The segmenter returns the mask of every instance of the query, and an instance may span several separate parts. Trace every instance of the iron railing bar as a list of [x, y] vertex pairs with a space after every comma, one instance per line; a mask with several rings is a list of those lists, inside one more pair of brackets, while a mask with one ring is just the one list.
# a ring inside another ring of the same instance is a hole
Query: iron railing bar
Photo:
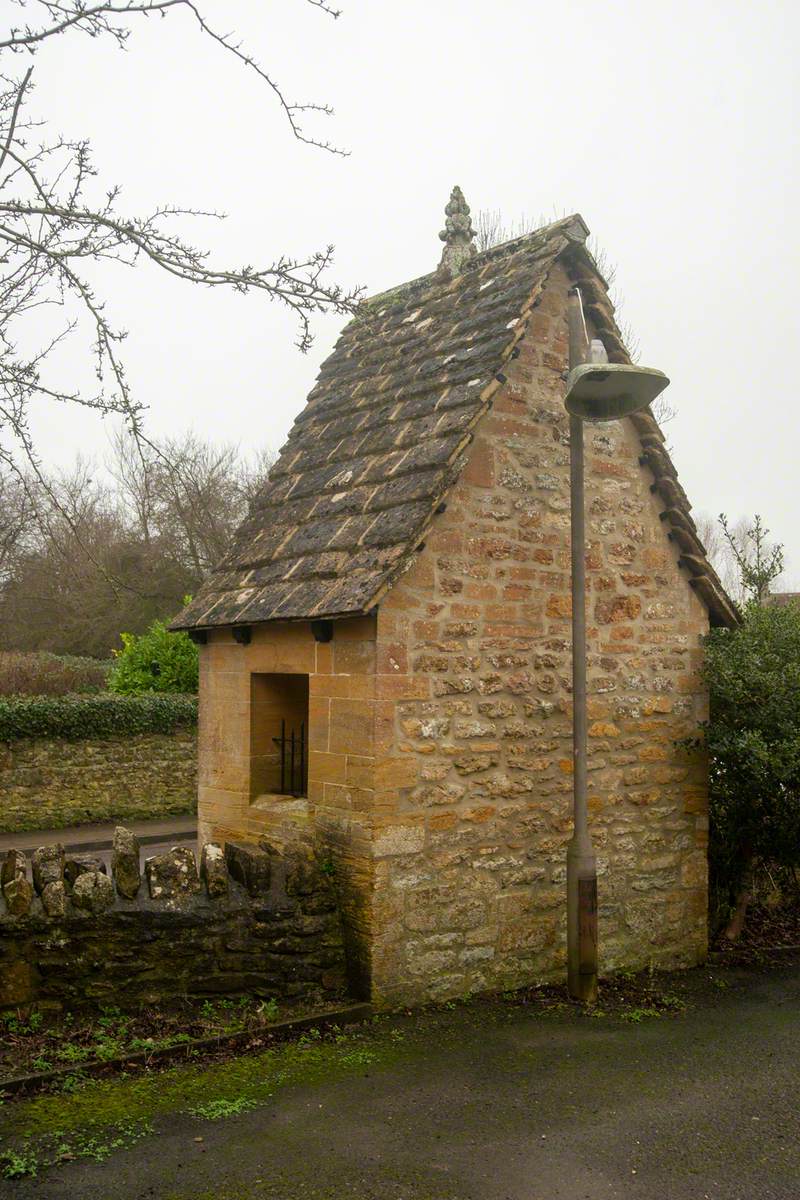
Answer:
[[305, 767], [305, 724], [301, 721], [300, 740], [300, 791], [301, 795], [307, 794], [307, 787], [305, 777], [306, 772]]

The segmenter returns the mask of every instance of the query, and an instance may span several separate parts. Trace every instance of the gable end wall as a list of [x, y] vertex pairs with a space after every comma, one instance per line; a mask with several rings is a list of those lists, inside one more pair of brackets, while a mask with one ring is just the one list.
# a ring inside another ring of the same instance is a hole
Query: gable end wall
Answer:
[[[568, 428], [561, 377], [567, 360], [566, 305], [569, 280], [561, 266], [555, 267], [505, 386], [478, 428], [469, 462], [416, 561], [380, 604], [377, 633], [377, 660], [395, 664], [406, 690], [382, 720], [382, 740], [393, 747], [391, 777], [376, 779], [372, 920], [372, 985], [379, 1002], [409, 1002], [564, 977], [565, 964], [565, 861], [572, 801]], [[590, 826], [599, 862], [601, 968], [686, 965], [702, 960], [706, 949], [707, 764], [675, 747], [706, 715], [706, 695], [698, 676], [708, 612], [692, 591], [661, 521], [648, 470], [639, 465], [640, 441], [629, 421], [586, 427]]]

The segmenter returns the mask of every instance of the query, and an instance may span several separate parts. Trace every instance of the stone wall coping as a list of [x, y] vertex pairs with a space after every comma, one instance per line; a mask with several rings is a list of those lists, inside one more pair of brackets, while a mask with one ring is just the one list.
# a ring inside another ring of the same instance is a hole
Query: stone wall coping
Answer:
[[295, 913], [301, 905], [296, 897], [310, 894], [319, 888], [313, 852], [308, 846], [291, 847], [282, 852], [265, 843], [259, 846], [247, 843], [203, 844], [197, 863], [193, 849], [182, 845], [146, 859], [143, 873], [139, 864], [140, 842], [130, 830], [118, 825], [114, 835], [111, 878], [107, 876], [105, 864], [88, 854], [68, 853], [60, 842], [38, 847], [32, 854], [29, 873], [26, 853], [14, 847], [0, 860], [0, 929], [38, 928], [53, 923], [87, 923], [107, 915], [150, 914], [155, 918], [168, 912], [172, 921], [183, 913], [195, 920], [201, 913], [233, 913], [244, 909], [272, 914]]

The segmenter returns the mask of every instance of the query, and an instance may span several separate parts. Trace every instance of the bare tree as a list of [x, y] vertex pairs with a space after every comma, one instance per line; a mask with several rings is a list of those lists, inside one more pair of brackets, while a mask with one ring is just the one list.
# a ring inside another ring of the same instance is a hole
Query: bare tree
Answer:
[[718, 516], [724, 542], [728, 547], [737, 571], [740, 591], [744, 602], [763, 603], [769, 593], [771, 584], [777, 580], [783, 572], [784, 562], [783, 545], [772, 542], [769, 537], [770, 532], [763, 524], [760, 515], [756, 514], [751, 524], [748, 520], [741, 521], [732, 529], [724, 512]]
[[759, 514], [752, 518], [741, 517], [732, 523], [724, 513], [715, 519], [705, 512], [695, 516], [698, 534], [705, 547], [708, 557], [731, 597], [742, 607], [750, 601], [762, 602], [783, 571], [783, 545], [772, 542]]
[[[118, 644], [120, 631], [141, 632], [154, 619], [172, 616], [188, 593], [194, 592], [208, 567], [223, 554], [255, 491], [263, 484], [271, 455], [265, 450], [254, 460], [243, 457], [235, 447], [206, 444], [191, 433], [159, 446], [139, 446], [131, 435], [118, 434], [112, 441], [112, 460], [105, 471], [80, 457], [69, 472], [55, 473], [27, 484], [34, 508], [27, 508], [27, 494], [11, 482], [4, 518], [16, 532], [10, 551], [0, 563], [0, 649], [39, 650], [105, 656]], [[0, 476], [0, 501], [5, 494]]]
[[[70, 653], [107, 654], [118, 636], [119, 621], [132, 616], [134, 604], [143, 617], [159, 603], [154, 590], [164, 585], [163, 572], [158, 580], [148, 576], [149, 561], [127, 534], [112, 493], [96, 478], [89, 463], [79, 460], [70, 472], [49, 476], [41, 487], [36, 480], [28, 481], [37, 519], [16, 546], [13, 561], [0, 589], [0, 623], [3, 649], [44, 649]], [[136, 592], [110, 583], [112, 573], [123, 580], [136, 575]]]
[[697, 530], [697, 534], [705, 549], [708, 558], [715, 570], [727, 587], [728, 583], [729, 554], [727, 545], [722, 537], [718, 519], [705, 512], [692, 513]]
[[35, 521], [34, 514], [28, 491], [21, 483], [17, 477], [0, 471], [0, 587], [13, 570], [13, 565], [24, 538]]
[[548, 223], [546, 218], [535, 219], [524, 213], [516, 221], [509, 224], [499, 209], [491, 210], [483, 209], [478, 212], [475, 222], [477, 249], [482, 251], [533, 232]]
[[[298, 257], [280, 255], [267, 265], [217, 265], [181, 232], [192, 217], [221, 215], [162, 203], [143, 215], [124, 211], [119, 184], [98, 187], [89, 142], [55, 137], [28, 115], [37, 51], [50, 40], [89, 36], [99, 45], [124, 48], [137, 21], [184, 17], [197, 33], [240, 64], [273, 97], [296, 139], [333, 153], [342, 151], [306, 130], [308, 117], [331, 115], [326, 104], [290, 102], [274, 76], [230, 34], [221, 33], [207, 18], [202, 0], [12, 0], [19, 25], [9, 12], [5, 29], [0, 26], [0, 468], [22, 488], [32, 506], [47, 492], [49, 511], [59, 503], [60, 492], [51, 492], [30, 432], [29, 415], [33, 401], [80, 405], [102, 415], [117, 414], [138, 443], [143, 444], [142, 406], [130, 388], [121, 351], [126, 332], [111, 321], [96, 283], [108, 265], [133, 268], [146, 264], [188, 283], [245, 293], [256, 292], [290, 309], [298, 321], [298, 347], [306, 351], [311, 341], [310, 319], [318, 312], [351, 313], [359, 294], [331, 282], [332, 246]], [[94, 357], [97, 386], [87, 392], [60, 376], [53, 351], [66, 337], [83, 336]], [[324, 0], [304, 1], [335, 18], [339, 13]]]
[[173, 556], [199, 580], [223, 555], [229, 546], [234, 529], [246, 512], [251, 498], [264, 483], [275, 456], [270, 449], [261, 450], [252, 460], [243, 458], [237, 445], [205, 442], [192, 432], [142, 448], [131, 435], [119, 430], [112, 438], [112, 457], [108, 469], [117, 483], [119, 498], [125, 510], [127, 522], [148, 545], [155, 539], [170, 545]]

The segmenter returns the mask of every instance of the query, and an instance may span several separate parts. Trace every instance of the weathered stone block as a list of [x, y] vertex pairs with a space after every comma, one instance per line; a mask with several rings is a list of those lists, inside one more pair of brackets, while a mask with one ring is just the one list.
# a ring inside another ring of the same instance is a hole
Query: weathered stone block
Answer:
[[419, 851], [423, 848], [425, 841], [425, 830], [422, 825], [404, 826], [398, 825], [381, 829], [376, 833], [374, 847], [375, 856], [379, 857], [414, 853]]
[[93, 914], [98, 914], [110, 908], [114, 903], [114, 887], [111, 880], [107, 875], [98, 871], [89, 871], [79, 876], [74, 885], [72, 898], [74, 905], [78, 908]]
[[201, 890], [193, 851], [187, 847], [174, 847], [162, 855], [154, 856], [146, 860], [145, 868], [151, 899], [172, 899], [182, 895], [191, 894]]
[[491, 718], [506, 718], [511, 716], [515, 713], [515, 708], [512, 702], [505, 700], [497, 701], [483, 701], [477, 704], [478, 710], [481, 714]]
[[65, 885], [62, 879], [45, 884], [41, 896], [44, 909], [48, 916], [55, 919], [63, 918], [67, 911], [67, 894]]
[[79, 876], [88, 872], [95, 871], [107, 874], [106, 864], [101, 858], [90, 855], [71, 855], [66, 858], [64, 873], [67, 884], [72, 887]]
[[36, 971], [32, 964], [22, 961], [16, 961], [8, 964], [0, 974], [0, 1008], [23, 1005], [28, 1003], [35, 997], [36, 983]]
[[7, 853], [0, 869], [0, 886], [4, 887], [6, 883], [20, 876], [25, 877], [27, 870], [26, 858], [22, 851], [15, 849], [10, 849]]
[[463, 775], [467, 775], [486, 770], [493, 766], [497, 765], [498, 759], [496, 755], [490, 754], [463, 754], [454, 759], [454, 765], [456, 770]]
[[610, 722], [597, 721], [592, 723], [588, 730], [589, 737], [594, 737], [615, 738], [619, 737], [619, 730], [617, 726]]
[[32, 858], [33, 880], [37, 892], [41, 894], [48, 883], [62, 881], [64, 872], [65, 852], [62, 844], [58, 843], [49, 846], [39, 847], [34, 853]]
[[569, 594], [563, 595], [556, 594], [549, 597], [546, 609], [546, 615], [555, 618], [565, 618], [571, 616], [571, 597]]
[[307, 897], [312, 895], [320, 890], [322, 883], [314, 855], [310, 847], [302, 846], [296, 846], [286, 853], [287, 872], [286, 877], [286, 891], [289, 896], [300, 896]]
[[442, 696], [454, 694], [466, 694], [474, 690], [475, 684], [474, 680], [469, 677], [459, 677], [461, 678], [439, 679], [435, 679], [432, 685], [434, 696]]
[[114, 832], [112, 854], [112, 872], [118, 892], [125, 898], [132, 899], [137, 895], [141, 883], [140, 860], [140, 847], [138, 838], [128, 829], [118, 825]]
[[29, 912], [34, 896], [34, 890], [32, 884], [23, 876], [17, 876], [8, 880], [3, 886], [3, 892], [9, 914], [13, 916], [25, 916]]
[[462, 798], [466, 791], [465, 787], [455, 783], [447, 782], [425, 790], [421, 797], [422, 803], [426, 806], [451, 805], [455, 804]]
[[640, 598], [634, 594], [618, 596], [598, 601], [595, 608], [595, 620], [602, 624], [608, 624], [633, 621], [638, 617], [642, 607]]
[[202, 847], [200, 865], [200, 875], [206, 887], [209, 896], [213, 898], [227, 895], [229, 888], [229, 880], [225, 857], [222, 847], [215, 843], [207, 843]]
[[242, 843], [226, 842], [224, 850], [226, 863], [232, 878], [243, 885], [251, 896], [266, 895], [270, 889], [271, 872], [270, 853], [266, 850]]
[[496, 726], [492, 723], [475, 719], [469, 720], [456, 720], [454, 732], [456, 737], [468, 739], [489, 737], [496, 733]]

